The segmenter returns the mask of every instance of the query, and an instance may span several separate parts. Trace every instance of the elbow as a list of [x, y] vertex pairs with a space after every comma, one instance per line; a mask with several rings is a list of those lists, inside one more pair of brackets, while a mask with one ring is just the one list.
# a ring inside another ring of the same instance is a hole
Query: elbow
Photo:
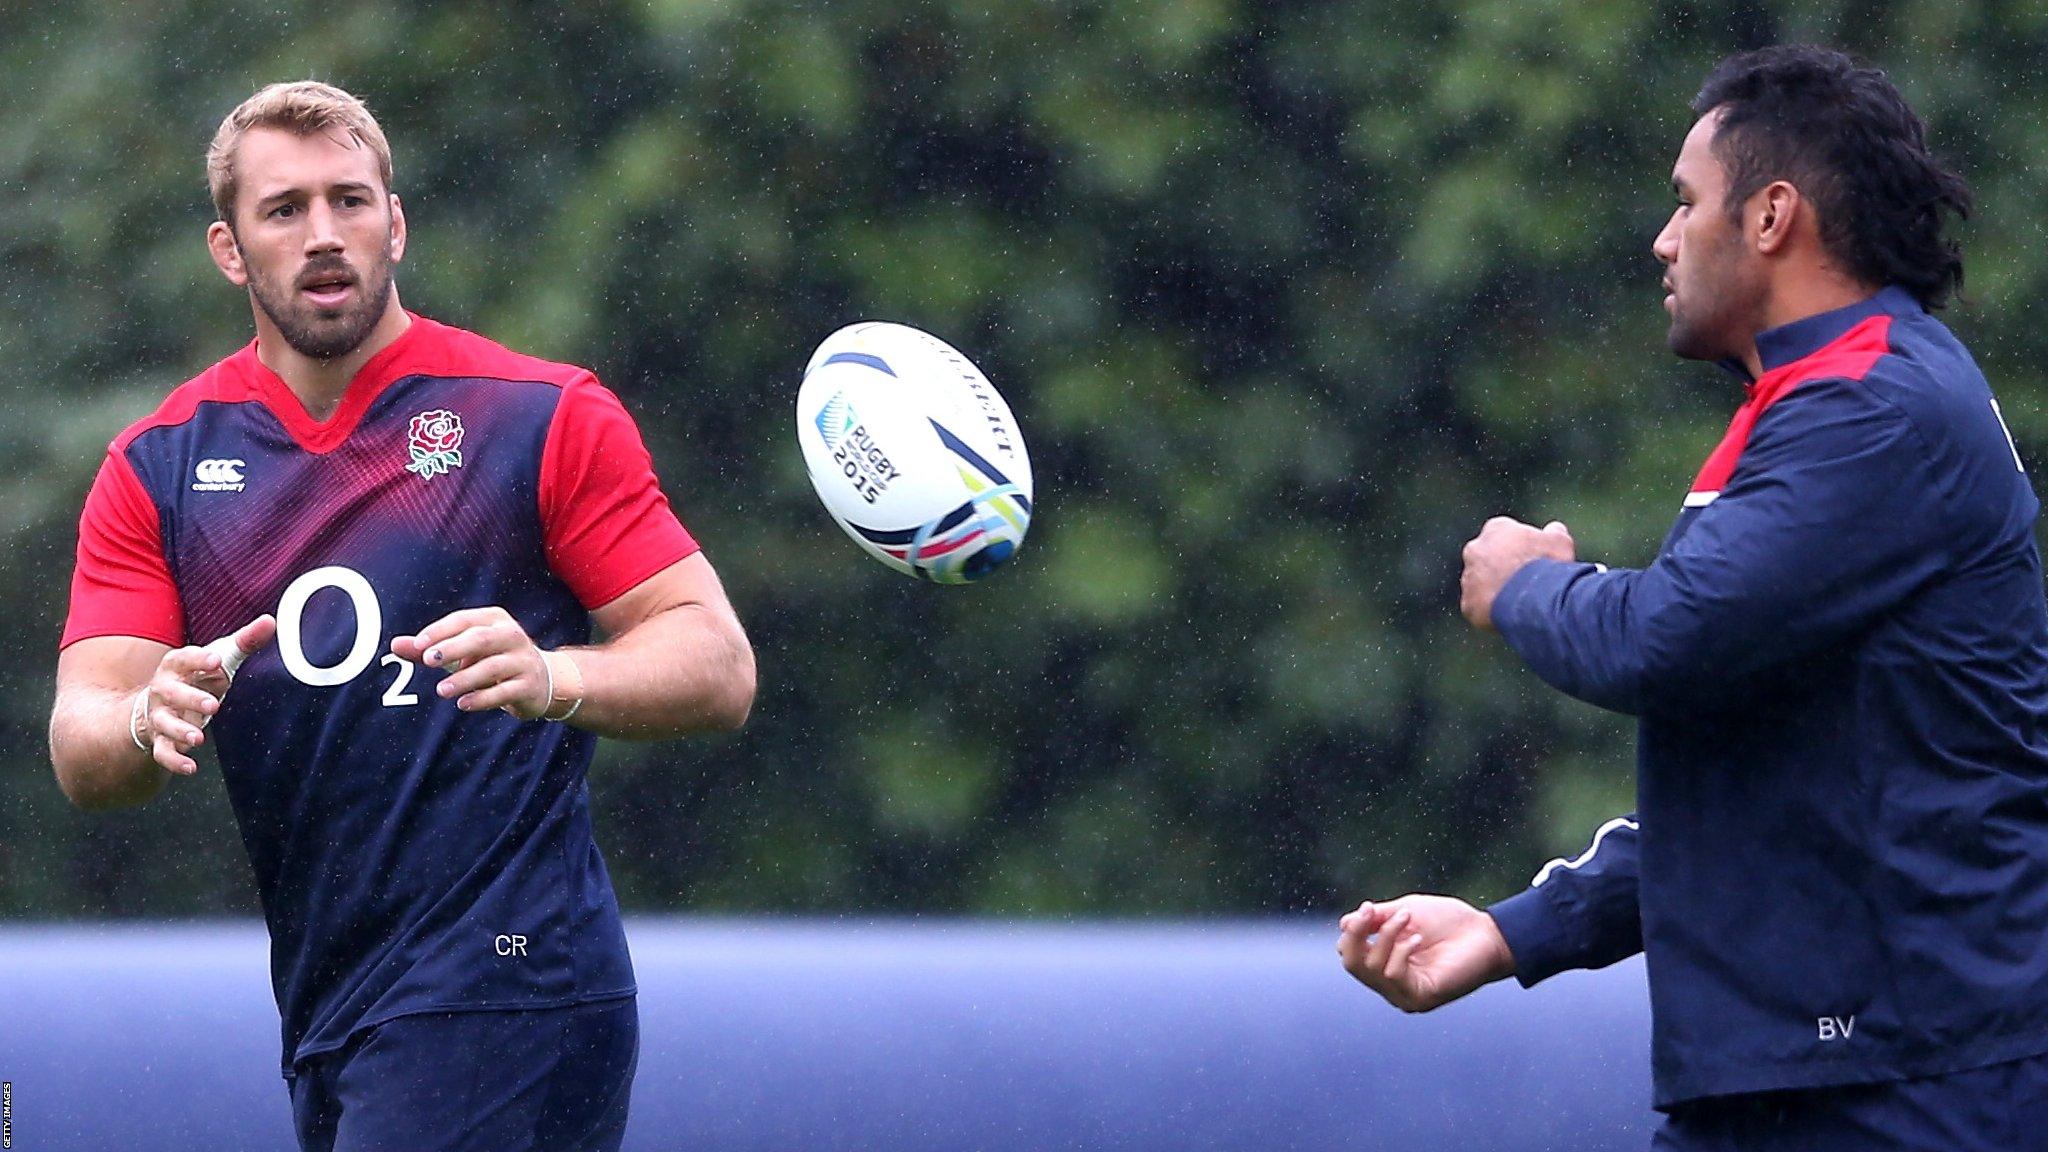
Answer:
[[133, 806], [133, 802], [124, 803], [117, 797], [103, 793], [92, 792], [64, 786], [60, 783], [61, 788], [74, 807], [84, 812], [97, 815], [117, 811], [124, 807]]
[[755, 698], [757, 685], [755, 661], [750, 645], [741, 639], [737, 652], [737, 658], [729, 675], [722, 704], [714, 719], [714, 726], [718, 731], [735, 732], [744, 727], [750, 715]]
[[1643, 634], [1629, 677], [1637, 705], [1649, 700], [1695, 702], [1710, 698], [1727, 665], [1726, 653], [1716, 652], [1711, 631], [1694, 617], [1652, 621]]
[[85, 812], [99, 814], [142, 805], [151, 799], [161, 790], [163, 783], [161, 775], [154, 779], [138, 777], [122, 782], [111, 783], [84, 766], [69, 764], [53, 755], [53, 768], [59, 789], [73, 806]]
[[114, 806], [107, 803], [75, 773], [66, 770], [66, 764], [53, 758], [54, 774], [60, 791], [74, 807], [87, 812], [103, 812]]
[[103, 812], [118, 806], [104, 796], [104, 789], [95, 787], [90, 767], [77, 756], [61, 725], [61, 712], [53, 716], [49, 734], [49, 760], [59, 790], [74, 807], [87, 812]]
[[51, 766], [59, 789], [72, 805], [85, 812], [102, 813], [142, 805], [161, 793], [168, 776], [151, 761], [138, 769], [99, 760], [90, 744], [68, 738], [58, 724], [53, 722], [49, 748]]

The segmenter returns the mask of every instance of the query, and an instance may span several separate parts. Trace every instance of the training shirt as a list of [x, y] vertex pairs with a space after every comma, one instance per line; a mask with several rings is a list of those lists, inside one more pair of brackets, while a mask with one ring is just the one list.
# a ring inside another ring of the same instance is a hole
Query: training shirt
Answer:
[[1610, 822], [1586, 854], [1547, 867], [1530, 890], [1492, 908], [1525, 983], [1644, 951], [1650, 982], [1656, 1103], [1661, 1107], [1703, 1096], [1928, 1076], [2048, 1052], [2048, 616], [2033, 529], [2039, 506], [1985, 379], [1958, 340], [1908, 293], [1894, 286], [1852, 307], [1807, 318], [1758, 337], [1763, 372], [1705, 465], [1655, 563], [1639, 571], [1539, 560], [1512, 577], [1493, 606], [1498, 630], [1544, 681], [1583, 700], [1639, 717], [1638, 814]]
[[404, 333], [361, 368], [331, 419], [317, 423], [250, 345], [191, 380], [113, 442], [85, 504], [64, 645], [93, 636], [136, 636], [175, 646], [209, 642], [270, 611], [278, 615], [278, 639], [243, 665], [208, 732], [256, 879], [270, 935], [285, 1066], [344, 1044], [352, 1032], [404, 1014], [438, 1009], [548, 1007], [632, 994], [635, 984], [614, 894], [591, 830], [585, 781], [596, 738], [569, 725], [463, 712], [433, 692], [444, 673], [398, 659], [389, 644], [459, 608], [503, 606], [543, 649], [587, 641], [590, 613], [697, 549], [662, 495], [634, 421], [588, 370], [518, 355], [476, 335], [415, 316]]

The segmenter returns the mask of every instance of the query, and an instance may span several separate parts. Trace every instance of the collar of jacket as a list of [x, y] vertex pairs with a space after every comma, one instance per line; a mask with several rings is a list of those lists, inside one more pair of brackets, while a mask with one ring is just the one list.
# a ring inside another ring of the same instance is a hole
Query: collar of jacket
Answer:
[[[1857, 324], [1874, 315], [1905, 316], [1925, 311], [1918, 300], [1906, 289], [1893, 285], [1849, 306], [1809, 316], [1759, 333], [1755, 341], [1764, 374], [1810, 355], [1838, 339]], [[1740, 359], [1728, 359], [1718, 364], [1753, 388], [1756, 382]]]

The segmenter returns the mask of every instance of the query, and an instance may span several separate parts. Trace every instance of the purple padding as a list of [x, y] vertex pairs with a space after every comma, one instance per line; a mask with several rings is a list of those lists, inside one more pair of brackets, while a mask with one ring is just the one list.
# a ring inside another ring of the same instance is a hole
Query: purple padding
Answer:
[[[1330, 924], [1289, 921], [1186, 921], [1052, 926], [978, 922], [639, 919], [627, 924], [641, 989], [642, 1051], [628, 1149], [940, 1150], [1457, 1148], [1464, 1152], [1641, 1150], [1650, 1132], [1646, 1001], [1640, 962], [1559, 978], [1530, 992], [1499, 985], [1433, 1015], [1407, 1017], [1375, 1001], [1337, 968]], [[262, 927], [240, 923], [164, 926], [0, 928], [0, 1077], [13, 1081], [16, 1149], [291, 1148]]]

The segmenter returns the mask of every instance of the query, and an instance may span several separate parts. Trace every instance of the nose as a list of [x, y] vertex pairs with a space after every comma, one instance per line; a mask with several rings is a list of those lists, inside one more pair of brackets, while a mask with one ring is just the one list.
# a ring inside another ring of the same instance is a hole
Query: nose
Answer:
[[1679, 213], [1675, 210], [1653, 243], [1653, 253], [1660, 262], [1668, 266], [1676, 262], [1679, 250]]
[[305, 250], [307, 255], [339, 251], [343, 245], [333, 209], [321, 199], [316, 198], [308, 206]]

